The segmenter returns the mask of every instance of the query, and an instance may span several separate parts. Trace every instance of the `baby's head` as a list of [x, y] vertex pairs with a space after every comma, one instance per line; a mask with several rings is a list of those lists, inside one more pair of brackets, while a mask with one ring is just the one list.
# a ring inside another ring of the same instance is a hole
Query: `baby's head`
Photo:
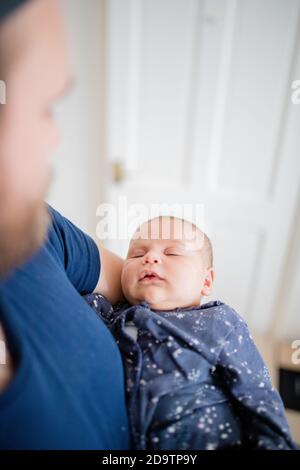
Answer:
[[130, 242], [127, 257], [124, 263], [121, 280], [123, 292], [127, 300], [132, 304], [137, 304], [145, 300], [153, 310], [172, 310], [178, 307], [200, 306], [202, 296], [206, 296], [210, 294], [214, 278], [212, 248], [210, 240], [200, 229], [190, 222], [172, 216], [160, 216], [144, 223], [138, 228]]

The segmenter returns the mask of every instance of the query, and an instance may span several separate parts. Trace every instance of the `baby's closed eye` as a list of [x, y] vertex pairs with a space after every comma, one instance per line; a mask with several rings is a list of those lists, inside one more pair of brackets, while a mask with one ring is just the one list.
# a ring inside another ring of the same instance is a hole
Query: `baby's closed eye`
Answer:
[[178, 248], [167, 248], [164, 252], [165, 255], [172, 256], [181, 256], [187, 253], [186, 252], [184, 249]]
[[145, 253], [140, 251], [139, 252], [135, 252], [129, 253], [128, 257], [131, 258], [136, 258], [144, 256]]

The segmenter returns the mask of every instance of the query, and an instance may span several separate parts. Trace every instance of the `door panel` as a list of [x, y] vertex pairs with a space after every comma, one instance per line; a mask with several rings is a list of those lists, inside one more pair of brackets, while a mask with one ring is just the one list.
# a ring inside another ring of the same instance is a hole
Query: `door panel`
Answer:
[[[136, 202], [148, 205], [152, 203], [204, 205], [200, 216], [191, 216], [211, 237], [215, 254], [216, 281], [213, 296], [230, 304], [247, 320], [250, 326], [261, 332], [269, 330], [280, 292], [281, 275], [297, 205], [300, 177], [300, 107], [291, 103], [291, 82], [300, 76], [300, 3], [296, 0], [241, 0], [210, 1], [192, 0], [108, 0], [107, 5], [107, 158], [110, 163], [117, 162], [121, 171], [119, 182], [109, 182], [106, 199], [118, 207], [120, 197], [125, 196], [128, 207]], [[109, 247], [124, 255], [128, 244], [127, 240], [110, 240]], [[173, 212], [181, 215], [179, 208]]]

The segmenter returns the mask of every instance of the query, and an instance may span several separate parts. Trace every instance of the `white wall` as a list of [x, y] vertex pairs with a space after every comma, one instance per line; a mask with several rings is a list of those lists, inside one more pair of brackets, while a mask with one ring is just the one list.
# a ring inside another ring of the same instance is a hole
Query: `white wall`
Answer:
[[286, 256], [285, 265], [282, 275], [282, 280], [277, 309], [276, 314], [274, 317], [274, 336], [280, 339], [288, 339], [286, 340], [300, 339], [300, 317], [299, 313], [300, 297], [300, 200], [297, 217], [295, 219], [294, 227]]
[[54, 157], [55, 180], [50, 191], [48, 202], [84, 230], [94, 236], [96, 223], [95, 209], [103, 196], [102, 191], [102, 173], [101, 169], [104, 151], [103, 110], [103, 85], [104, 75], [103, 71], [104, 5], [104, 0], [62, 0], [62, 5], [69, 37], [73, 60], [76, 83], [74, 91], [58, 106], [57, 115], [63, 139], [59, 149]]
[[[195, 209], [196, 204], [203, 204], [205, 217], [195, 220], [211, 237], [215, 255], [216, 278], [212, 295], [232, 305], [246, 320], [251, 330], [263, 334], [273, 333], [273, 320], [279, 318], [278, 329], [282, 338], [282, 319], [286, 320], [289, 330], [298, 336], [300, 325], [295, 308], [299, 300], [298, 277], [293, 273], [286, 289], [281, 290], [291, 266], [287, 257], [294, 234], [300, 187], [300, 105], [293, 104], [290, 99], [292, 81], [300, 76], [300, 4], [298, 0], [264, 0], [227, 1], [209, 0], [107, 0], [106, 22], [107, 26], [107, 74], [108, 78], [107, 155], [111, 162], [116, 162], [124, 169], [121, 182], [110, 182], [107, 193], [108, 202], [114, 203], [122, 218], [126, 211], [118, 209], [118, 201], [125, 196], [129, 206], [140, 202], [146, 210], [153, 203], [177, 204], [181, 208], [188, 202]], [[109, 247], [123, 256], [127, 252], [128, 240], [110, 236]], [[291, 286], [295, 285], [293, 303], [286, 304], [292, 295]], [[131, 222], [134, 213], [127, 211], [127, 222]], [[278, 297], [285, 301], [280, 309]], [[110, 227], [115, 218], [113, 212]]]

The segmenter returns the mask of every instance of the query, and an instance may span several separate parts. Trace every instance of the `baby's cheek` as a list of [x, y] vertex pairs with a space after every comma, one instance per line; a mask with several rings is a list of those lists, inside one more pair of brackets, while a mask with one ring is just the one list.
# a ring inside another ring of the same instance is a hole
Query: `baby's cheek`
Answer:
[[128, 279], [127, 272], [124, 270], [123, 269], [121, 276], [121, 284], [123, 292], [127, 291], [128, 287]]
[[176, 291], [178, 293], [186, 293], [186, 294], [190, 293], [193, 289], [193, 284], [195, 284], [193, 277], [192, 278], [191, 273], [187, 272], [183, 272], [174, 279], [173, 287]]
[[125, 266], [123, 269], [121, 277], [121, 281], [123, 292], [131, 292], [134, 290], [135, 284], [134, 280], [135, 278], [135, 271], [134, 267], [130, 268], [130, 266]]
[[123, 293], [126, 299], [130, 302], [132, 301], [132, 296], [133, 298], [134, 294], [133, 288], [131, 283], [127, 282], [127, 279], [125, 279], [123, 283], [122, 281], [122, 287]]
[[181, 286], [184, 284], [186, 284], [189, 279], [190, 281], [190, 274], [188, 271], [188, 270], [181, 269], [179, 266], [178, 269], [174, 272], [172, 277], [174, 285]]

